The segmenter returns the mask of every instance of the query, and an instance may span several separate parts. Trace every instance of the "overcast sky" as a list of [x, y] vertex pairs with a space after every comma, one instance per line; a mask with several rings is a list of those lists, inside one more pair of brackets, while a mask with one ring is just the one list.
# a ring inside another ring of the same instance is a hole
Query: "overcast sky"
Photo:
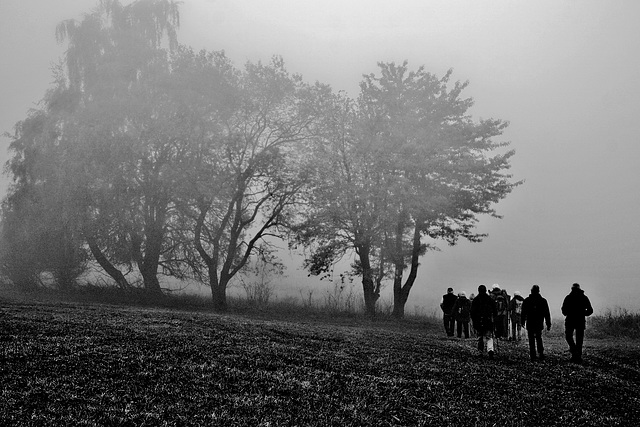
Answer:
[[[411, 313], [414, 304], [434, 305], [448, 286], [473, 293], [479, 283], [494, 284], [527, 294], [532, 284], [538, 284], [556, 312], [573, 282], [580, 282], [599, 312], [620, 307], [637, 310], [640, 299], [640, 30], [640, 1], [538, 1], [320, 0], [185, 0], [181, 7], [180, 41], [197, 49], [223, 50], [239, 67], [247, 61], [268, 61], [273, 54], [282, 55], [289, 71], [300, 73], [309, 82], [318, 80], [355, 97], [363, 74], [377, 73], [377, 61], [408, 61], [412, 69], [424, 64], [426, 70], [440, 76], [453, 67], [453, 80], [470, 81], [466, 96], [474, 98], [473, 117], [502, 119], [511, 122], [503, 137], [516, 150], [511, 173], [527, 181], [496, 207], [503, 220], [483, 219], [479, 229], [490, 234], [482, 244], [464, 243], [425, 255], [407, 310]], [[55, 25], [65, 18], [79, 18], [97, 3], [92, 0], [0, 0], [0, 131], [10, 131], [42, 97], [51, 82], [51, 65], [61, 58], [64, 48], [55, 43]], [[306, 276], [291, 266], [288, 280], [295, 293]], [[9, 138], [0, 139], [0, 161], [6, 162]], [[2, 179], [2, 196], [9, 180]]]

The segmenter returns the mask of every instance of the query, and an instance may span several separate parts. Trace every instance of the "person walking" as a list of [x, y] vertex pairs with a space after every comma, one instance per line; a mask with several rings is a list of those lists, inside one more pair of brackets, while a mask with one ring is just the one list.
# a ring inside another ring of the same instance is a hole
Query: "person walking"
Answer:
[[[470, 325], [470, 335], [473, 337], [477, 337], [476, 331], [475, 330], [472, 319], [471, 318]], [[473, 302], [473, 300], [475, 296], [476, 295], [472, 292], [469, 296], [468, 298], [471, 305]]]
[[521, 318], [522, 306], [524, 299], [519, 291], [515, 291], [514, 295], [509, 304], [509, 311], [511, 323], [511, 339], [514, 341], [521, 341], [521, 335], [522, 323]]
[[542, 337], [542, 332], [544, 328], [544, 323], [546, 322], [547, 331], [551, 329], [551, 321], [550, 312], [547, 300], [540, 295], [540, 289], [538, 285], [533, 285], [530, 294], [524, 301], [522, 306], [521, 319], [523, 326], [524, 324], [528, 333], [529, 343], [530, 357], [532, 361], [536, 360], [536, 344], [539, 359], [542, 360], [545, 358]]
[[501, 289], [499, 284], [494, 284], [490, 295], [496, 305], [497, 312], [497, 316], [495, 320], [495, 337], [498, 339], [506, 339], [508, 334], [508, 301], [506, 292]]
[[456, 323], [457, 337], [461, 339], [463, 331], [465, 339], [469, 338], [469, 326], [471, 303], [469, 299], [467, 299], [465, 292], [459, 292], [458, 297], [453, 307], [452, 312]]
[[454, 305], [458, 297], [454, 293], [453, 288], [449, 287], [447, 290], [447, 294], [443, 295], [440, 305], [443, 312], [443, 318], [444, 328], [446, 333], [448, 337], [454, 337], [454, 332], [455, 320], [452, 311]]
[[494, 358], [494, 346], [493, 339], [494, 321], [497, 314], [496, 305], [491, 297], [487, 293], [486, 285], [482, 284], [478, 288], [478, 294], [475, 296], [471, 305], [471, 318], [478, 337], [478, 350], [481, 356], [485, 349], [490, 359]]
[[[593, 309], [589, 299], [585, 294], [578, 283], [573, 283], [570, 294], [565, 297], [562, 306], [562, 313], [565, 317], [565, 337], [572, 355], [570, 361], [574, 363], [582, 363], [582, 350], [587, 317], [593, 314]], [[575, 342], [574, 339], [574, 331], [575, 333]]]

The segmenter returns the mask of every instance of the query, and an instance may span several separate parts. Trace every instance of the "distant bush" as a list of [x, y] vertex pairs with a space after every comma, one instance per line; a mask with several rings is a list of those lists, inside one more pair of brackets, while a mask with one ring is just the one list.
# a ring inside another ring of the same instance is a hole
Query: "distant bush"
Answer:
[[640, 338], [640, 313], [633, 313], [623, 308], [617, 308], [613, 310], [609, 309], [602, 315], [594, 316], [589, 319], [589, 326], [593, 334], [603, 338], [610, 337]]

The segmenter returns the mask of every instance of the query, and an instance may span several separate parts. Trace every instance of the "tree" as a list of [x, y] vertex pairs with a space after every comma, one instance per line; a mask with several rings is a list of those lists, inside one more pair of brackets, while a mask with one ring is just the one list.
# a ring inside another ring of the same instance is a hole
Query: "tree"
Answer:
[[305, 215], [306, 219], [296, 227], [298, 242], [311, 249], [311, 253], [305, 262], [305, 267], [314, 275], [325, 274], [331, 270], [333, 263], [353, 251], [357, 255], [351, 273], [362, 276], [363, 293], [366, 312], [372, 316], [375, 312], [375, 306], [379, 297], [383, 279], [388, 278], [389, 258], [385, 248], [388, 243], [388, 233], [385, 227], [385, 209], [388, 195], [384, 183], [381, 165], [384, 159], [376, 154], [377, 140], [364, 138], [357, 105], [341, 94], [336, 94], [325, 105], [322, 124], [324, 131], [317, 140], [314, 153], [315, 165], [314, 186]]
[[[419, 257], [437, 246], [424, 243], [422, 238], [443, 239], [453, 246], [460, 237], [479, 242], [484, 236], [473, 231], [479, 214], [498, 216], [492, 207], [521, 182], [510, 182], [511, 175], [504, 173], [514, 152], [494, 153], [507, 143], [494, 143], [492, 138], [500, 135], [507, 124], [498, 120], [485, 120], [475, 124], [467, 112], [472, 103], [472, 99], [461, 99], [460, 94], [468, 83], [456, 83], [450, 91], [447, 86], [452, 71], [440, 79], [420, 68], [409, 73], [406, 61], [402, 66], [380, 63], [381, 76], [367, 75], [361, 84], [361, 91], [357, 102], [335, 120], [318, 156], [326, 159], [325, 169], [332, 171], [323, 175], [322, 183], [314, 189], [315, 204], [310, 213], [305, 233], [321, 243], [312, 266], [325, 266], [339, 255], [353, 248], [358, 258], [358, 272], [362, 274], [365, 306], [368, 313], [373, 314], [380, 287], [374, 280], [388, 277], [393, 270], [394, 315], [402, 317], [408, 296], [417, 276]], [[402, 284], [404, 269], [411, 267], [406, 282]]]
[[306, 185], [304, 145], [309, 138], [315, 117], [313, 107], [320, 91], [303, 83], [299, 76], [292, 76], [285, 70], [283, 60], [275, 57], [269, 65], [248, 63], [241, 74], [227, 73], [230, 99], [214, 118], [210, 131], [192, 145], [199, 150], [193, 158], [197, 160], [191, 194], [195, 232], [194, 245], [207, 268], [214, 306], [219, 310], [227, 309], [226, 292], [230, 281], [243, 267], [267, 237], [283, 237], [295, 210], [302, 188]]
[[42, 236], [35, 234], [40, 228], [21, 227], [31, 235], [26, 241], [33, 242], [49, 236], [50, 260], [58, 259], [57, 279], [63, 284], [76, 274], [69, 260], [80, 259], [88, 250], [120, 287], [130, 287], [121, 267], [130, 271], [136, 266], [149, 293], [161, 293], [157, 270], [179, 277], [185, 274], [183, 252], [185, 237], [175, 207], [173, 187], [179, 177], [185, 151], [179, 128], [180, 116], [174, 94], [170, 92], [171, 69], [169, 53], [177, 48], [176, 29], [179, 23], [177, 3], [169, 0], [139, 0], [124, 6], [115, 0], [102, 0], [94, 11], [79, 21], [67, 19], [58, 26], [56, 34], [59, 41], [69, 43], [64, 60], [56, 72], [56, 84], [45, 97], [44, 108], [20, 123], [11, 147], [15, 154], [8, 167], [16, 182], [5, 202], [4, 231], [9, 229], [9, 218], [15, 218], [41, 225]]
[[46, 94], [41, 109], [31, 111], [26, 119], [17, 123], [9, 149], [15, 154], [7, 163], [5, 170], [13, 175], [13, 182], [3, 202], [2, 217], [2, 271], [14, 283], [22, 287], [32, 288], [42, 284], [43, 274], [50, 274], [58, 286], [63, 289], [72, 289], [77, 278], [85, 271], [88, 256], [84, 247], [81, 232], [77, 226], [79, 213], [66, 207], [83, 203], [75, 190], [78, 186], [73, 165], [64, 164], [67, 153], [61, 141], [61, 124], [69, 116], [71, 99], [65, 97], [58, 84]]
[[174, 126], [179, 115], [164, 88], [171, 70], [167, 49], [163, 48], [163, 42], [171, 52], [177, 48], [176, 29], [180, 21], [176, 2], [165, 0], [140, 0], [123, 7], [118, 1], [101, 1], [96, 11], [84, 17], [82, 21], [68, 20], [58, 25], [57, 34], [59, 41], [67, 40], [69, 45], [65, 59], [68, 92], [78, 94], [78, 101], [72, 122], [64, 126], [75, 131], [75, 138], [68, 141], [75, 158], [71, 160], [83, 165], [84, 189], [86, 196], [84, 231], [89, 248], [99, 264], [122, 287], [129, 286], [119, 267], [134, 264], [142, 277], [145, 289], [158, 295], [161, 291], [157, 275], [161, 266], [174, 275], [182, 270], [171, 256], [175, 248], [168, 237], [171, 221], [175, 219], [172, 190], [183, 149], [181, 139]]

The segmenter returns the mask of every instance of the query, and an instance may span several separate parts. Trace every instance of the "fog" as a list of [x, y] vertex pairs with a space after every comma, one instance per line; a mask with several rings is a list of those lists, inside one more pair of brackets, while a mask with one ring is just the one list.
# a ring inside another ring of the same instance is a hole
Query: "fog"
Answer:
[[[246, 61], [268, 60], [273, 54], [282, 55], [289, 71], [302, 74], [304, 80], [324, 82], [355, 97], [363, 74], [376, 73], [378, 61], [407, 61], [412, 69], [424, 64], [426, 70], [440, 76], [453, 67], [453, 79], [471, 82], [464, 95], [474, 98], [473, 118], [498, 118], [511, 122], [503, 137], [516, 150], [511, 169], [514, 179], [526, 181], [496, 207], [502, 219], [482, 218], [478, 230], [490, 234], [482, 243], [439, 244], [441, 251], [426, 253], [406, 309], [410, 313], [416, 304], [432, 309], [448, 286], [473, 293], [479, 284], [498, 283], [511, 293], [517, 289], [526, 295], [532, 284], [537, 284], [556, 312], [573, 282], [580, 283], [598, 312], [619, 307], [637, 310], [640, 293], [640, 190], [640, 54], [639, 3], [632, 0], [612, 2], [592, 1], [382, 1], [186, 0], [181, 7], [180, 41], [197, 49], [222, 50], [240, 67]], [[96, 4], [87, 0], [1, 0], [0, 5], [0, 132], [8, 131], [41, 99], [52, 80], [51, 67], [63, 56], [63, 47], [55, 43], [55, 24], [66, 18], [79, 18]], [[300, 290], [319, 285], [301, 272], [297, 257], [290, 257], [287, 277], [277, 290], [283, 295], [300, 295]], [[9, 138], [0, 139], [0, 161], [6, 162]], [[3, 176], [0, 195], [4, 195], [9, 181]], [[388, 288], [382, 298], [390, 300]]]

